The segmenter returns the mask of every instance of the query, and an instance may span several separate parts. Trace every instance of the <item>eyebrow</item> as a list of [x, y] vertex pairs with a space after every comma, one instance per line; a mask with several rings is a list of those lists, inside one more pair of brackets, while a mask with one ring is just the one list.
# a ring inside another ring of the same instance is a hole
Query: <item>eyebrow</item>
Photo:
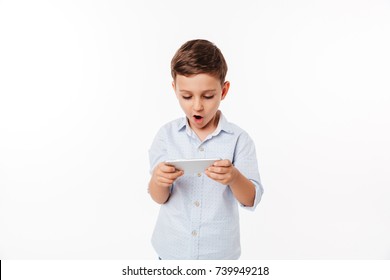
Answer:
[[[212, 93], [216, 92], [216, 89], [211, 89], [207, 90], [200, 92], [203, 94], [208, 93]], [[178, 90], [182, 93], [188, 93], [192, 94], [192, 92], [187, 90]]]

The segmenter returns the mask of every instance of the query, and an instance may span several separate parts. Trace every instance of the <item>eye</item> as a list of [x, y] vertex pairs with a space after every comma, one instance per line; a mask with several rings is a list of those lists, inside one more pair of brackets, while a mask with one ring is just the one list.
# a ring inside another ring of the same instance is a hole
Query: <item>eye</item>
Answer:
[[209, 96], [204, 96], [205, 99], [211, 99], [215, 96], [213, 95]]
[[182, 96], [183, 99], [187, 100], [191, 99], [191, 96]]

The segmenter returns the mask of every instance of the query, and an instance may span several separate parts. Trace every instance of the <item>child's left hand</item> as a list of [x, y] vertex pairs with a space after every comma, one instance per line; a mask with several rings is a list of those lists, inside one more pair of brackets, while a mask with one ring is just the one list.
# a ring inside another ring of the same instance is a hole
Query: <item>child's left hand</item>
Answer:
[[226, 159], [225, 160], [221, 160], [217, 161], [211, 166], [205, 170], [205, 174], [210, 178], [220, 183], [225, 185], [229, 185], [232, 184], [237, 177], [239, 171], [234, 167], [230, 160]]

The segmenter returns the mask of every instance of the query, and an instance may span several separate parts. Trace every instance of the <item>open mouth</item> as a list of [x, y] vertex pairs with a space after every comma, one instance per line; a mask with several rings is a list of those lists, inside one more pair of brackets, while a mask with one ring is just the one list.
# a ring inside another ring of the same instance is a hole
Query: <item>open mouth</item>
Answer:
[[202, 118], [204, 117], [197, 115], [192, 116], [194, 117], [195, 121], [196, 122], [200, 122], [204, 119]]

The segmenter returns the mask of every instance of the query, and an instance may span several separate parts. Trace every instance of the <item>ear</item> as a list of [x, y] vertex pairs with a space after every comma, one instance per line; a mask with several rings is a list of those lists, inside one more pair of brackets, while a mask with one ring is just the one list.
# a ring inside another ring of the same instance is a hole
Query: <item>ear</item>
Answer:
[[226, 96], [228, 92], [230, 87], [230, 83], [229, 81], [225, 81], [223, 85], [222, 92], [221, 100], [223, 100]]
[[175, 92], [175, 81], [172, 81], [172, 87]]

